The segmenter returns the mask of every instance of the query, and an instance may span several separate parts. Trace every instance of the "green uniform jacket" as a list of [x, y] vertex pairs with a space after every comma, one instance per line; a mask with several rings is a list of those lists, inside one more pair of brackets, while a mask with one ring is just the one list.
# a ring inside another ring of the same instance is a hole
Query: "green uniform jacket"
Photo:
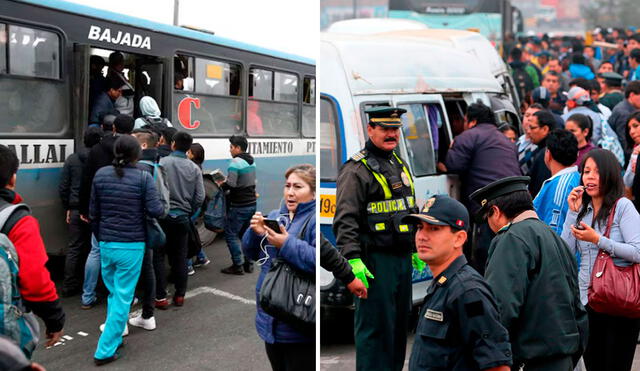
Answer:
[[565, 243], [553, 230], [537, 218], [534, 211], [525, 211], [510, 224], [501, 229], [491, 243], [485, 277], [497, 300], [502, 323], [508, 331], [511, 340], [514, 364], [528, 360], [550, 357], [556, 355], [572, 355], [576, 361], [586, 348], [588, 325], [586, 312], [580, 301], [577, 277], [577, 263]]
[[623, 100], [624, 100], [624, 96], [622, 92], [618, 91], [610, 93], [604, 95], [599, 101], [599, 102], [607, 107], [612, 110], [619, 103]]

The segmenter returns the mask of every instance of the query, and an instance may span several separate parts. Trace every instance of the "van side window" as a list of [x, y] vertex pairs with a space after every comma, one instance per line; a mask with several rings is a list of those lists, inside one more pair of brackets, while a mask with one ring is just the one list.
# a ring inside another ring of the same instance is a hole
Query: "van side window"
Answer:
[[316, 116], [315, 112], [316, 106], [316, 93], [315, 78], [311, 77], [304, 77], [303, 84], [303, 96], [302, 119], [302, 135], [305, 137], [315, 137], [316, 134], [315, 129], [315, 120]]
[[339, 122], [335, 105], [331, 100], [325, 97], [321, 97], [320, 106], [321, 119], [320, 124], [320, 169], [321, 181], [334, 182], [337, 180], [338, 171], [342, 163], [342, 139], [339, 133]]
[[298, 77], [291, 73], [278, 72], [259, 68], [251, 68], [249, 74], [249, 98], [247, 104], [247, 133], [251, 136], [288, 136], [293, 137], [299, 135], [298, 114]]
[[434, 174], [436, 162], [435, 158], [434, 143], [438, 144], [438, 117], [437, 110], [430, 109], [429, 105], [417, 103], [413, 104], [399, 105], [399, 107], [408, 110], [402, 117], [403, 124], [402, 128], [408, 154], [413, 172], [414, 176], [422, 176]]
[[9, 74], [43, 78], [60, 79], [60, 59], [59, 36], [51, 32], [21, 26], [9, 25], [8, 29], [9, 33]]

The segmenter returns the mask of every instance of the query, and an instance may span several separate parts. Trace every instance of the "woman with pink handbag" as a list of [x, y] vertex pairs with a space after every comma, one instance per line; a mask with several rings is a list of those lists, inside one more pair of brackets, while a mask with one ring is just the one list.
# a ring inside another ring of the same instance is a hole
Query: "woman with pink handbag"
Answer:
[[589, 339], [584, 359], [587, 371], [612, 370], [631, 370], [640, 327], [640, 268], [640, 261], [640, 216], [631, 201], [623, 196], [624, 188], [620, 166], [615, 157], [609, 150], [596, 149], [589, 152], [580, 166], [581, 172], [581, 185], [573, 189], [568, 197], [569, 209], [564, 225], [562, 236], [572, 251], [580, 253], [579, 282], [581, 300], [587, 309], [589, 320]]

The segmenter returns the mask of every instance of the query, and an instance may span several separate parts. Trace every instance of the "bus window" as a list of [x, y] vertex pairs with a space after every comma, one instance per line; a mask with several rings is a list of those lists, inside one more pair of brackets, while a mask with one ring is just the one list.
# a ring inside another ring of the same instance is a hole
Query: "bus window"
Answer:
[[[206, 58], [196, 58], [178, 54], [174, 58], [174, 86], [173, 107], [175, 114], [174, 124], [180, 129], [187, 129], [191, 134], [202, 135], [208, 134], [226, 136], [242, 133], [241, 67], [239, 64], [232, 63]], [[192, 90], [196, 93], [188, 93]]]
[[405, 104], [398, 107], [408, 110], [402, 117], [403, 124], [402, 128], [408, 156], [412, 160], [410, 161], [414, 176], [423, 176], [435, 173], [435, 164], [436, 164], [433, 139], [437, 142], [437, 138], [433, 138], [433, 133], [437, 134], [437, 115], [431, 115], [427, 116], [427, 111], [430, 111], [428, 105], [418, 104]]
[[0, 74], [4, 74], [7, 73], [6, 66], [6, 52], [7, 42], [6, 29], [6, 25], [2, 24], [0, 24]]
[[[68, 95], [65, 84], [58, 80], [60, 77], [59, 38], [57, 34], [45, 31], [11, 25], [3, 25], [0, 29], [0, 41], [2, 61], [0, 67], [8, 75], [3, 77], [0, 89], [0, 133], [31, 133], [52, 134], [61, 133], [69, 121], [66, 96]], [[12, 75], [31, 77], [38, 77], [38, 79], [27, 78], [13, 79]]]
[[315, 107], [315, 79], [311, 77], [305, 77], [303, 81], [303, 96], [302, 119], [302, 132], [303, 136], [308, 137], [315, 137], [316, 133], [315, 132]]
[[9, 58], [10, 74], [34, 77], [60, 79], [60, 60], [59, 37], [55, 34], [51, 32], [13, 25], [9, 25]]
[[196, 58], [196, 74], [195, 89], [196, 93], [200, 93], [212, 95], [239, 96], [240, 90], [240, 65], [233, 64], [207, 59]]
[[174, 55], [174, 89], [176, 90], [193, 91], [194, 85], [194, 72], [193, 74], [194, 68], [194, 59], [195, 58], [181, 55]]
[[320, 130], [320, 169], [321, 181], [335, 182], [337, 180], [338, 170], [342, 162], [341, 145], [341, 138], [339, 135], [339, 124], [334, 104], [329, 99], [322, 97], [320, 101], [320, 111], [321, 115]]
[[292, 137], [298, 135], [298, 77], [292, 74], [279, 72], [256, 68], [251, 68], [249, 75], [249, 98], [247, 108], [247, 133], [251, 136], [287, 136]]

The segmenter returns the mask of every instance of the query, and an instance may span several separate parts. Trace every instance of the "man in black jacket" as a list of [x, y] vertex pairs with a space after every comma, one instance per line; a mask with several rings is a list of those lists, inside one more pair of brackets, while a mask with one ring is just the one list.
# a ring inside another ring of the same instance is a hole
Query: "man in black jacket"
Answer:
[[79, 197], [83, 173], [90, 149], [95, 145], [99, 143], [102, 137], [102, 130], [96, 127], [89, 127], [84, 134], [84, 148], [69, 156], [65, 161], [59, 186], [59, 193], [63, 206], [66, 211], [66, 221], [69, 226], [69, 240], [65, 263], [65, 270], [62, 291], [62, 297], [72, 296], [81, 292], [84, 263], [89, 252], [90, 230], [87, 224], [80, 220], [79, 205]]
[[[118, 115], [114, 121], [112, 134], [105, 135], [100, 143], [96, 145], [90, 150], [85, 169], [83, 173], [83, 180], [80, 192], [80, 217], [84, 222], [89, 223], [88, 215], [91, 192], [91, 186], [96, 172], [101, 168], [112, 164], [114, 157], [113, 150], [116, 139], [120, 136], [130, 134], [134, 126], [134, 120], [131, 116], [125, 115]], [[82, 309], [91, 309], [96, 303], [97, 299], [95, 293], [95, 289], [100, 272], [100, 251], [96, 238], [92, 234], [91, 241], [91, 249], [85, 265], [85, 273], [82, 298]]]

